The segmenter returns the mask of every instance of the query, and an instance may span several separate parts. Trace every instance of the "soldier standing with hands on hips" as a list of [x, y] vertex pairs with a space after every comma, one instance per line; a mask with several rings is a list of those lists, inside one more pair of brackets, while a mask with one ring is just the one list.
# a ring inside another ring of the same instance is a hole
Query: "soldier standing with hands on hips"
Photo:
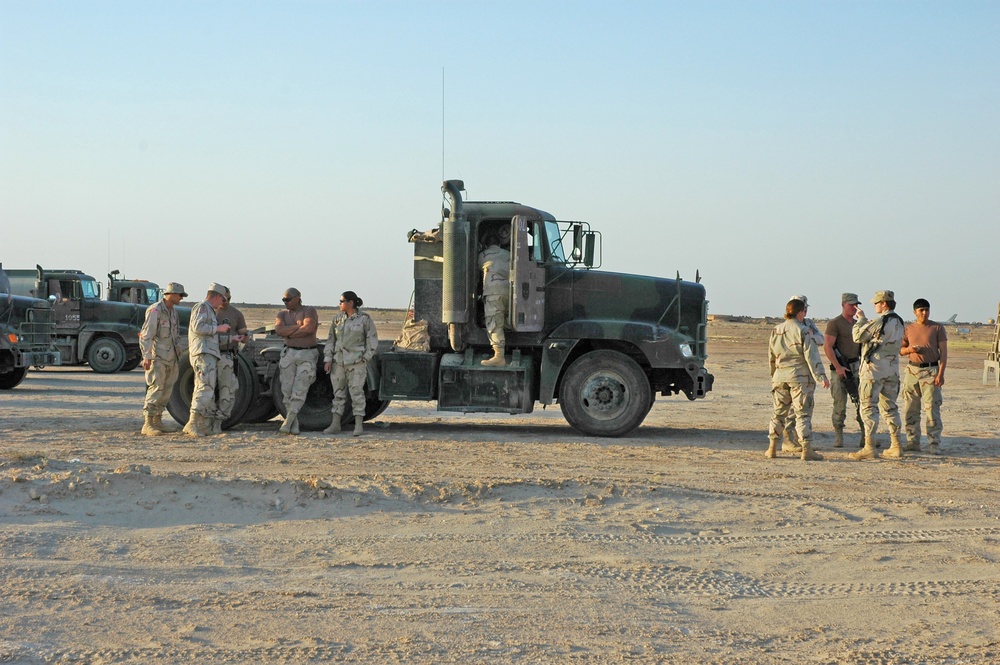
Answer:
[[230, 328], [229, 324], [219, 324], [215, 312], [225, 299], [226, 287], [214, 281], [209, 287], [205, 300], [193, 308], [188, 328], [188, 348], [191, 366], [194, 371], [194, 391], [192, 395], [189, 419], [184, 429], [185, 433], [191, 436], [202, 437], [212, 434], [212, 420], [217, 412], [215, 393], [217, 382], [217, 368], [221, 354], [219, 346], [219, 333], [229, 333]]
[[144, 422], [141, 433], [150, 436], [177, 432], [179, 428], [165, 425], [162, 421], [162, 413], [169, 400], [179, 372], [178, 364], [181, 351], [178, 314], [175, 308], [187, 294], [181, 284], [171, 281], [164, 290], [161, 300], [147, 308], [144, 323], [139, 335], [139, 340], [147, 388], [144, 406]]
[[908, 355], [909, 361], [904, 376], [903, 390], [904, 406], [904, 419], [908, 444], [904, 447], [905, 451], [920, 452], [920, 414], [922, 409], [930, 454], [938, 456], [942, 427], [941, 415], [942, 393], [948, 356], [946, 331], [943, 325], [929, 319], [930, 305], [927, 300], [920, 298], [913, 304], [916, 321], [906, 327], [899, 355]]

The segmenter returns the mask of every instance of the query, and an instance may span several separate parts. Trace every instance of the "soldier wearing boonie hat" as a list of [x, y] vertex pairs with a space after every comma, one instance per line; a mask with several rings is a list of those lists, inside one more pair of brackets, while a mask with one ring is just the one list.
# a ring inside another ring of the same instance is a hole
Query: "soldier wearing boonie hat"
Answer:
[[187, 294], [182, 285], [176, 282], [169, 282], [160, 300], [147, 308], [143, 326], [139, 334], [139, 342], [147, 388], [144, 404], [144, 423], [140, 433], [150, 436], [176, 432], [178, 428], [162, 423], [162, 413], [169, 400], [178, 376], [178, 363], [181, 351], [178, 314], [175, 308]]
[[863, 449], [855, 453], [850, 453], [847, 457], [857, 460], [875, 458], [875, 438], [879, 420], [880, 410], [889, 427], [891, 438], [890, 448], [881, 454], [883, 458], [897, 459], [902, 457], [901, 422], [897, 401], [900, 388], [898, 358], [904, 335], [904, 322], [894, 311], [896, 299], [892, 290], [878, 290], [872, 299], [878, 316], [869, 321], [861, 308], [857, 309], [852, 334], [854, 340], [862, 345], [859, 375], [859, 395], [862, 417], [865, 427], [865, 444]]
[[218, 282], [212, 282], [209, 286], [205, 300], [194, 307], [192, 311], [188, 328], [188, 348], [191, 366], [194, 371], [194, 391], [192, 395], [189, 419], [184, 429], [184, 433], [194, 436], [206, 436], [212, 433], [212, 422], [217, 412], [215, 393], [217, 381], [217, 365], [221, 356], [218, 334], [230, 332], [229, 324], [219, 324], [214, 310], [224, 302], [227, 288]]
[[[860, 302], [856, 293], [846, 292], [841, 295], [842, 313], [826, 323], [824, 348], [831, 372], [831, 395], [833, 402], [832, 419], [835, 435], [834, 447], [844, 447], [844, 430], [847, 417], [848, 402], [852, 393], [856, 394], [860, 356], [860, 344], [854, 341], [853, 336], [854, 317]], [[863, 447], [865, 439], [865, 425], [860, 415], [860, 402], [855, 410], [860, 432], [860, 442], [859, 447]]]
[[[801, 453], [801, 448], [796, 431], [796, 420], [794, 411], [791, 411], [786, 422], [782, 447], [783, 452]], [[813, 320], [807, 317], [803, 319], [802, 323], [805, 327], [808, 334], [817, 346], [822, 348], [825, 342], [824, 336], [819, 330], [817, 326]], [[792, 295], [789, 300], [798, 300], [802, 302], [808, 313], [808, 298], [804, 295]]]

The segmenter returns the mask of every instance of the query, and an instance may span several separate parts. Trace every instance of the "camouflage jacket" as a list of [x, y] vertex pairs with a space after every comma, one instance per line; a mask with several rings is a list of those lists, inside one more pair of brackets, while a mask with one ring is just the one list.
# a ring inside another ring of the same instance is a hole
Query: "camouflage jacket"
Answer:
[[483, 275], [483, 296], [510, 295], [509, 274], [510, 252], [495, 245], [491, 245], [480, 253], [478, 259]]
[[324, 348], [324, 361], [342, 365], [350, 365], [371, 360], [378, 346], [378, 337], [374, 322], [368, 314], [357, 310], [352, 316], [340, 315], [332, 324]]
[[805, 382], [814, 381], [818, 383], [827, 379], [822, 358], [817, 344], [806, 326], [794, 319], [787, 319], [772, 330], [769, 343], [769, 364], [773, 385], [786, 382]]
[[215, 311], [208, 301], [204, 301], [193, 307], [188, 328], [188, 339], [189, 353], [191, 357], [198, 355], [208, 355], [221, 358], [218, 333], [218, 323]]
[[146, 308], [144, 324], [139, 334], [139, 342], [143, 360], [151, 360], [155, 359], [168, 362], [176, 362], [179, 356], [180, 346], [179, 319], [176, 309], [168, 306], [165, 301], [161, 300]]
[[852, 331], [854, 340], [862, 345], [859, 377], [868, 380], [881, 380], [892, 376], [899, 377], [898, 359], [905, 328], [900, 317], [893, 312], [887, 312], [870, 320], [862, 315], [855, 323]]

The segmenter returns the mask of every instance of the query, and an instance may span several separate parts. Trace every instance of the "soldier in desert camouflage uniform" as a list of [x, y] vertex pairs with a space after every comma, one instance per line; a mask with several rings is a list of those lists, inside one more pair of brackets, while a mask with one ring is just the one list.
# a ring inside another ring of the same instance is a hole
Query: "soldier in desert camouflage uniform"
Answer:
[[334, 394], [332, 405], [332, 422], [323, 433], [330, 434], [340, 432], [342, 415], [346, 404], [346, 394], [350, 394], [354, 419], [354, 437], [363, 434], [362, 423], [365, 411], [365, 385], [367, 378], [367, 364], [374, 356], [378, 346], [377, 330], [369, 314], [359, 311], [364, 301], [352, 291], [346, 291], [340, 298], [340, 314], [333, 320], [324, 348], [325, 371], [329, 373]]
[[[788, 415], [782, 445], [782, 452], [801, 453], [801, 448], [796, 431], [796, 418], [793, 410]], [[824, 337], [812, 319], [805, 317], [802, 322], [810, 336], [816, 344], [822, 346], [824, 343]], [[808, 312], [808, 301], [806, 295], [793, 295], [789, 300], [801, 300], [805, 306], [806, 315]]]
[[494, 355], [480, 363], [486, 366], [505, 366], [505, 335], [504, 328], [508, 314], [510, 294], [509, 267], [511, 254], [509, 250], [510, 234], [510, 224], [502, 224], [485, 241], [486, 247], [478, 256], [479, 267], [482, 272], [483, 286], [482, 290], [485, 324]]
[[878, 316], [869, 321], [860, 307], [856, 312], [853, 333], [854, 340], [862, 345], [859, 375], [859, 394], [862, 418], [865, 425], [865, 447], [847, 456], [853, 460], [872, 459], [876, 457], [875, 442], [880, 410], [890, 429], [891, 447], [882, 453], [882, 457], [897, 459], [902, 457], [901, 436], [901, 421], [897, 405], [897, 399], [900, 388], [898, 358], [904, 334], [904, 321], [893, 311], [895, 307], [894, 293], [889, 290], [877, 291], [872, 301]]
[[794, 410], [802, 460], [822, 460], [822, 456], [812, 450], [811, 439], [812, 434], [811, 421], [816, 383], [821, 382], [825, 389], [829, 387], [818, 346], [804, 324], [806, 305], [801, 299], [791, 299], [786, 306], [785, 321], [774, 328], [769, 341], [769, 362], [772, 381], [772, 392], [774, 409], [769, 428], [769, 447], [766, 454], [768, 458], [775, 458], [777, 445], [781, 438], [789, 412]]
[[318, 325], [318, 313], [314, 307], [302, 305], [301, 292], [295, 288], [290, 288], [285, 291], [282, 301], [285, 305], [286, 309], [278, 313], [275, 322], [275, 332], [284, 338], [285, 346], [279, 360], [279, 374], [286, 413], [284, 422], [278, 431], [284, 434], [299, 434], [298, 414], [305, 402], [309, 389], [316, 377], [318, 358], [318, 343], [316, 332]]
[[143, 435], [152, 436], [176, 432], [178, 428], [162, 423], [162, 413], [169, 400], [178, 376], [178, 363], [181, 351], [178, 314], [175, 308], [187, 294], [181, 284], [171, 281], [164, 291], [161, 300], [147, 308], [144, 323], [139, 335], [139, 340], [147, 388], [144, 405], [144, 424], [141, 431]]
[[191, 403], [189, 420], [184, 429], [185, 434], [200, 437], [212, 434], [211, 420], [217, 412], [215, 393], [217, 382], [217, 366], [221, 355], [219, 347], [219, 333], [227, 333], [230, 329], [229, 324], [219, 324], [215, 312], [225, 299], [226, 287], [214, 281], [209, 287], [205, 300], [193, 308], [188, 328], [188, 348], [191, 365], [194, 372], [194, 390]]
[[241, 343], [247, 340], [246, 334], [248, 330], [245, 318], [241, 311], [231, 305], [231, 292], [227, 287], [224, 300], [216, 310], [217, 319], [222, 323], [230, 325], [230, 332], [220, 337], [220, 357], [217, 367], [217, 387], [218, 397], [217, 412], [211, 422], [212, 434], [222, 434], [222, 425], [231, 415], [239, 385], [236, 370], [236, 357]]

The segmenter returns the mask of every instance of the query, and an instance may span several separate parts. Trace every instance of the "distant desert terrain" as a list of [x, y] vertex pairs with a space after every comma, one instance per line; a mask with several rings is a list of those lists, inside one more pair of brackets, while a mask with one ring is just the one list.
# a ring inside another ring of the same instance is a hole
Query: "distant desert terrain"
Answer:
[[[0, 394], [0, 662], [7, 663], [506, 663], [988, 663], [1000, 660], [1000, 389], [981, 384], [982, 364], [994, 328], [973, 327], [967, 336], [950, 327], [951, 356], [945, 389], [943, 456], [913, 454], [900, 461], [849, 461], [850, 448], [833, 449], [829, 393], [819, 390], [814, 421], [822, 462], [805, 463], [790, 454], [764, 459], [770, 402], [765, 323], [715, 320], [709, 326], [709, 365], [716, 387], [703, 401], [659, 397], [644, 424], [629, 436], [615, 440], [581, 436], [566, 424], [557, 405], [523, 416], [440, 414], [430, 402], [395, 402], [357, 438], [310, 433], [282, 438], [277, 420], [202, 439], [140, 436], [143, 373], [99, 375], [85, 367], [33, 370], [18, 388]], [[382, 339], [397, 337], [403, 312], [372, 311]], [[247, 307], [251, 325], [272, 323], [276, 306]], [[848, 421], [849, 441], [856, 441], [856, 423]]]

